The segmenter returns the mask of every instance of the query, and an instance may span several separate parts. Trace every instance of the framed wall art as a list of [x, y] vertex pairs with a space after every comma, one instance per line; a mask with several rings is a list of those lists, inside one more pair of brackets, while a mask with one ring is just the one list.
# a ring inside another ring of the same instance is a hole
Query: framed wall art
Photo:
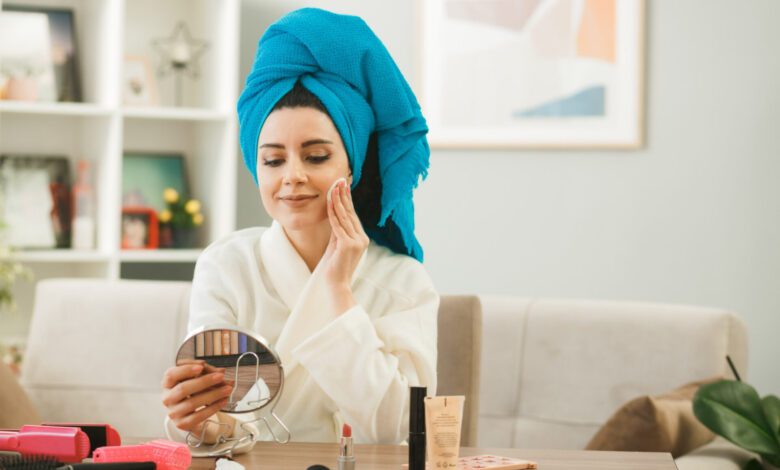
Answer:
[[149, 207], [159, 212], [167, 208], [163, 195], [166, 188], [173, 188], [185, 199], [189, 197], [189, 189], [184, 156], [180, 154], [152, 153], [137, 152], [126, 152], [123, 157], [122, 172], [122, 206]]
[[[53, 69], [56, 85], [56, 96], [50, 101], [71, 102], [78, 102], [82, 100], [81, 86], [78, 62], [79, 58], [74, 15], [73, 10], [65, 8], [55, 8], [39, 6], [9, 4], [3, 4], [3, 10], [7, 12], [15, 12], [22, 15], [45, 15], [48, 24], [50, 47], [50, 62]], [[18, 38], [15, 44], [21, 44], [24, 39]]]
[[636, 148], [642, 145], [644, 0], [427, 0], [421, 3], [422, 33], [420, 102], [430, 128], [429, 139], [432, 147], [477, 148], [483, 147], [570, 148]]

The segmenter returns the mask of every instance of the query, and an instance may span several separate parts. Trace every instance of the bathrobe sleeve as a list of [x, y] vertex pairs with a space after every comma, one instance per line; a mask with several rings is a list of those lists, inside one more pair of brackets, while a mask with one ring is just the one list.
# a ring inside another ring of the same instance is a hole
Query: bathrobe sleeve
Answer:
[[[309, 373], [326, 394], [333, 400], [339, 410], [334, 419], [336, 426], [345, 421], [352, 426], [358, 442], [385, 443], [396, 444], [408, 438], [409, 386], [428, 386], [428, 394], [435, 394], [436, 383], [437, 323], [439, 297], [421, 264], [409, 258], [403, 269], [397, 272], [391, 285], [378, 284], [374, 305], [358, 305], [343, 313], [297, 346], [292, 352], [293, 356]], [[383, 310], [380, 315], [371, 309]]]
[[[205, 250], [198, 259], [193, 277], [188, 326], [188, 331], [210, 324], [238, 325], [238, 307], [243, 302], [238, 296], [240, 283], [235, 281], [236, 273], [226, 268], [224, 261], [218, 261], [226, 256], [230, 256], [232, 251], [216, 246]], [[249, 428], [253, 434], [258, 435], [258, 430], [255, 424], [247, 424], [242, 428], [242, 424], [255, 419], [254, 413], [248, 413], [244, 415], [230, 415], [236, 419], [236, 428], [233, 436], [240, 437], [247, 434], [245, 428]], [[178, 429], [170, 418], [166, 416], [165, 421], [165, 430], [169, 439], [179, 442], [186, 442], [187, 432]], [[220, 450], [229, 447], [232, 443], [226, 443], [216, 448], [206, 445], [200, 448], [189, 447], [193, 456], [201, 456], [210, 451]], [[247, 452], [253, 447], [254, 443], [250, 442], [236, 449], [234, 453], [239, 454]]]

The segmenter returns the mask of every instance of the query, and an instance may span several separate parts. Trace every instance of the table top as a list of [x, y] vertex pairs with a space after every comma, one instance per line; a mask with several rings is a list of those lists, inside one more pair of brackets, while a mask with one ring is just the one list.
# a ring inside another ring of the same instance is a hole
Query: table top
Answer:
[[[461, 448], [461, 456], [489, 454], [531, 460], [537, 462], [539, 470], [597, 469], [602, 470], [620, 469], [645, 470], [676, 470], [676, 466], [670, 454], [666, 453], [613, 452], [601, 451], [543, 450], [472, 448]], [[297, 443], [279, 444], [267, 442], [257, 442], [250, 453], [237, 456], [235, 460], [243, 465], [249, 470], [259, 469], [278, 470], [303, 470], [314, 464], [324, 465], [333, 470], [337, 469], [338, 444], [325, 443]], [[403, 463], [407, 463], [408, 455], [408, 447], [399, 445], [355, 445], [356, 469], [363, 470], [400, 470]], [[191, 469], [212, 469], [215, 465], [215, 459], [205, 458], [193, 458]]]

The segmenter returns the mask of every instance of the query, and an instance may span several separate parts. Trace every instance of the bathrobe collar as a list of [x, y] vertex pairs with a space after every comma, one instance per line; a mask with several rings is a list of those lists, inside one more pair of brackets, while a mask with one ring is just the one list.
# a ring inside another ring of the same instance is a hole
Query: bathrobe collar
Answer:
[[[298, 364], [293, 358], [293, 350], [312, 335], [344, 312], [334, 312], [328, 301], [326, 289], [320, 264], [311, 272], [288, 238], [283, 227], [275, 220], [269, 229], [264, 232], [261, 238], [261, 253], [263, 262], [271, 281], [281, 300], [288, 308], [290, 313], [274, 347], [281, 360], [286, 377]], [[352, 286], [364, 268], [368, 249], [362, 255], [352, 279]]]

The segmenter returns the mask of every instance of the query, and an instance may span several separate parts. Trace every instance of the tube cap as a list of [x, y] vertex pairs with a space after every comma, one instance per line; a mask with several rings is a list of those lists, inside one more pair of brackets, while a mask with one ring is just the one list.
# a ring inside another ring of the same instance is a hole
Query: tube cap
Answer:
[[426, 429], [425, 424], [425, 411], [424, 400], [427, 395], [427, 387], [410, 387], [410, 413], [409, 432], [416, 433], [425, 433]]

